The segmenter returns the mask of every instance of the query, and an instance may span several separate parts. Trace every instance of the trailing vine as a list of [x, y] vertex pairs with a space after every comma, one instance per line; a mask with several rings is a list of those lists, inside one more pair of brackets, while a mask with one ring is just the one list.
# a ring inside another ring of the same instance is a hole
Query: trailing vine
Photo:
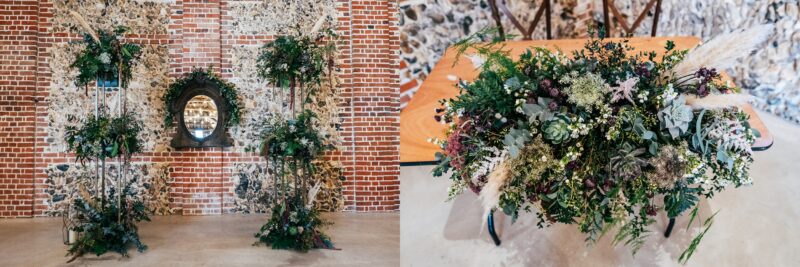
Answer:
[[205, 70], [201, 68], [197, 68], [187, 74], [182, 78], [177, 80], [170, 85], [168, 89], [161, 98], [167, 108], [167, 111], [164, 116], [164, 125], [169, 128], [174, 120], [174, 115], [181, 111], [174, 110], [171, 104], [175, 102], [180, 95], [187, 89], [191, 81], [198, 80], [206, 81], [212, 83], [218, 87], [222, 97], [228, 105], [228, 114], [227, 126], [237, 125], [241, 119], [241, 107], [239, 102], [237, 90], [235, 85], [224, 80], [215, 74], [209, 69]]

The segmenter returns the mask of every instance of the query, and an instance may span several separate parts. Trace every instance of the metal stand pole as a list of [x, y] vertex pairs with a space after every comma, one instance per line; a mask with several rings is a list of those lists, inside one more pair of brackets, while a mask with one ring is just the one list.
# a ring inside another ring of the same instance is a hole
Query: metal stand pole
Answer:
[[675, 218], [669, 218], [669, 222], [666, 230], [664, 234], [665, 238], [669, 238], [673, 229], [675, 222]]
[[501, 241], [497, 235], [495, 229], [494, 223], [493, 212], [492, 212], [490, 213], [489, 213], [487, 221], [488, 221], [487, 225], [489, 233], [493, 240], [496, 246], [499, 246], [501, 243]]

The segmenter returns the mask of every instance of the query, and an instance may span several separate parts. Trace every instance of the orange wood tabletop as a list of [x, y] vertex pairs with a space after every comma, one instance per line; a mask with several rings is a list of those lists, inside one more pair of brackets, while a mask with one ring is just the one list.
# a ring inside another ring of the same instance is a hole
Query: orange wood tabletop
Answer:
[[[427, 141], [431, 138], [444, 139], [445, 125], [439, 123], [434, 120], [435, 109], [441, 107], [439, 100], [454, 98], [459, 92], [456, 86], [458, 79], [471, 81], [477, 77], [479, 72], [468, 57], [472, 53], [469, 49], [456, 63], [457, 50], [449, 48], [408, 104], [401, 112], [400, 125], [400, 163], [430, 162], [435, 160], [434, 154], [441, 149]], [[587, 39], [562, 39], [554, 40], [510, 41], [502, 43], [503, 49], [508, 51], [514, 59], [531, 47], [542, 47], [552, 50], [559, 50], [568, 55], [573, 51], [582, 49]], [[635, 49], [630, 53], [637, 53], [643, 51], [654, 51], [660, 54], [665, 53], [665, 45], [668, 40], [674, 41], [676, 49], [691, 49], [702, 42], [698, 37], [661, 37], [651, 38], [629, 38], [629, 44]], [[772, 137], [764, 124], [750, 105], [742, 107], [750, 116], [750, 124], [761, 133], [761, 137], [755, 143], [753, 148], [768, 148], [772, 143]], [[609, 39], [617, 42], [623, 39]]]

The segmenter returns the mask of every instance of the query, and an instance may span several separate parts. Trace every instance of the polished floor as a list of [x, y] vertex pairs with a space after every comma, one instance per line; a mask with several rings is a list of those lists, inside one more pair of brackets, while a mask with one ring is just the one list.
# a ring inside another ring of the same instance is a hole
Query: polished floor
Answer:
[[399, 213], [326, 213], [324, 217], [335, 223], [326, 230], [340, 250], [314, 250], [307, 253], [300, 253], [283, 250], [273, 250], [267, 247], [251, 245], [257, 240], [252, 236], [267, 219], [264, 215], [184, 216], [157, 216], [151, 222], [143, 223], [140, 228], [141, 239], [150, 247], [142, 254], [132, 250], [130, 258], [122, 258], [116, 254], [107, 254], [100, 257], [87, 256], [67, 265], [65, 255], [67, 247], [61, 242], [61, 218], [8, 219], [0, 220], [0, 266], [209, 266], [399, 266]]
[[[629, 249], [623, 246], [613, 247], [608, 235], [591, 247], [587, 247], [584, 238], [574, 225], [557, 225], [543, 230], [536, 227], [537, 220], [533, 214], [523, 215], [513, 226], [509, 219], [498, 218], [498, 231], [503, 244], [495, 246], [482, 226], [482, 213], [474, 193], [466, 192], [452, 202], [445, 202], [448, 178], [435, 178], [430, 175], [431, 166], [401, 167], [401, 266], [622, 266], [679, 266], [677, 259], [699, 228], [695, 226], [687, 228], [688, 216], [679, 218], [672, 236], [668, 240], [661, 234], [668, 221], [663, 213], [652, 228], [653, 233], [639, 253], [632, 257]], [[749, 187], [731, 188], [717, 195], [714, 199], [701, 202], [701, 213], [704, 217], [719, 210], [714, 224], [686, 266], [800, 266], [800, 127], [760, 111], [761, 116], [775, 137], [775, 144], [770, 150], [756, 153], [752, 174], [755, 184]]]

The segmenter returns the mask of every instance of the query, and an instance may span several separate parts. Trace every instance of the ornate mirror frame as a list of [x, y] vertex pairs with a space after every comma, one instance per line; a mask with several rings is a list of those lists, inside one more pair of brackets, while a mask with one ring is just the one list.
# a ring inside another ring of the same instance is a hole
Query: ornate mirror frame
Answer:
[[[171, 109], [175, 111], [177, 127], [176, 131], [171, 142], [171, 146], [175, 148], [193, 148], [216, 147], [229, 147], [233, 145], [233, 139], [227, 134], [228, 116], [230, 107], [223, 98], [217, 85], [201, 76], [189, 81], [187, 87], [173, 103], [170, 103]], [[201, 139], [196, 137], [189, 132], [184, 121], [184, 110], [188, 102], [197, 95], [203, 95], [212, 99], [217, 109], [217, 125], [210, 135]]]

